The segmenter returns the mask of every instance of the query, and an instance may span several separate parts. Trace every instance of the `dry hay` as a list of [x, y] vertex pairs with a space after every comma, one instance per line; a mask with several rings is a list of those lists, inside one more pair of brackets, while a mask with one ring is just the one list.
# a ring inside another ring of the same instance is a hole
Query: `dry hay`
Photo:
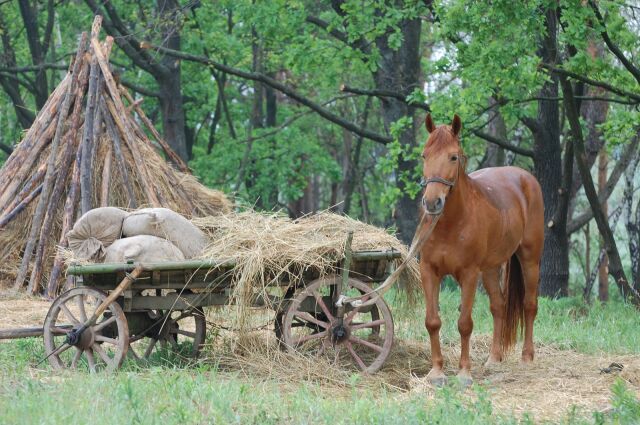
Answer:
[[[401, 253], [402, 258], [396, 261], [396, 266], [407, 257], [407, 247], [388, 231], [341, 215], [325, 212], [310, 215], [294, 220], [277, 213], [263, 213], [248, 211], [195, 219], [192, 221], [209, 235], [212, 242], [205, 250], [203, 258], [219, 261], [233, 261], [236, 265], [233, 271], [231, 300], [237, 305], [248, 306], [253, 298], [266, 293], [273, 284], [284, 280], [294, 285], [302, 281], [305, 273], [314, 272], [321, 276], [340, 272], [339, 265], [343, 257], [348, 233], [353, 232], [352, 250], [359, 251], [395, 249]], [[419, 271], [416, 259], [409, 259], [408, 267], [400, 278], [410, 295], [419, 287]], [[237, 326], [243, 329], [247, 314], [239, 310]]]

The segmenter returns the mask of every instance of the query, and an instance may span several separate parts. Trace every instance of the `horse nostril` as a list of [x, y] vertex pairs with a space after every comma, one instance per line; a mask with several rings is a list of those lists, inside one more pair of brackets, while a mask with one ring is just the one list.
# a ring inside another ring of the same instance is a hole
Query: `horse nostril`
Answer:
[[435, 202], [435, 210], [440, 210], [442, 208], [443, 204], [443, 202], [441, 198], [437, 198]]

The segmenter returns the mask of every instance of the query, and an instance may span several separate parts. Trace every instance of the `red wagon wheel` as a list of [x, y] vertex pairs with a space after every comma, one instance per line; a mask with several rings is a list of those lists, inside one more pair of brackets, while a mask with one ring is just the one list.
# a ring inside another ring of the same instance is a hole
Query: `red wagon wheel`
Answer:
[[[312, 351], [325, 355], [339, 363], [356, 363], [361, 370], [368, 373], [373, 373], [379, 370], [390, 353], [393, 342], [394, 328], [391, 313], [386, 303], [381, 297], [373, 305], [365, 307], [347, 307], [341, 327], [336, 315], [336, 309], [331, 300], [332, 289], [338, 283], [339, 276], [316, 280], [298, 292], [290, 302], [284, 315], [282, 330], [282, 338], [285, 345], [291, 349], [308, 352]], [[359, 280], [349, 278], [347, 286], [343, 291], [348, 296], [357, 296], [371, 292], [371, 288]], [[370, 296], [365, 296], [363, 300], [367, 300]]]
[[127, 320], [121, 308], [116, 302], [112, 302], [107, 309], [94, 325], [88, 327], [73, 344], [68, 344], [66, 336], [73, 329], [77, 329], [91, 317], [98, 307], [107, 297], [107, 293], [91, 288], [82, 287], [72, 289], [59, 296], [50, 307], [44, 322], [44, 341], [46, 354], [51, 365], [57, 369], [69, 368], [74, 369], [87, 368], [93, 372], [104, 370], [109, 371], [114, 371], [120, 366], [127, 352], [129, 344], [129, 334]]

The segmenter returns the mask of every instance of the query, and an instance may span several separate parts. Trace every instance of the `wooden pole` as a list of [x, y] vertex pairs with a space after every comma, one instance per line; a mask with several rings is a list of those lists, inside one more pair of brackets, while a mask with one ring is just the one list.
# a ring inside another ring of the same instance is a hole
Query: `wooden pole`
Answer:
[[[64, 192], [73, 161], [74, 153], [78, 148], [76, 141], [76, 137], [81, 116], [81, 112], [85, 89], [88, 82], [89, 65], [87, 61], [83, 60], [82, 68], [78, 76], [77, 88], [75, 94], [74, 106], [71, 116], [71, 126], [64, 139], [65, 147], [65, 151], [59, 166], [58, 174], [55, 183], [40, 234], [35, 257], [34, 263], [28, 288], [28, 292], [34, 293], [38, 290], [43, 271], [47, 244], [53, 226], [57, 208]], [[86, 40], [87, 36], [85, 32], [83, 36]], [[81, 58], [85, 58], [84, 54]]]
[[120, 119], [122, 118], [118, 111], [117, 107], [111, 99], [106, 99], [105, 101], [110, 112], [110, 116], [114, 120], [116, 127], [120, 132], [132, 155], [138, 171], [141, 184], [144, 189], [150, 203], [155, 207], [161, 207], [162, 205], [159, 200], [151, 183], [145, 163], [143, 162], [141, 154], [136, 143], [136, 139], [132, 133], [132, 131], [126, 120]]
[[82, 35], [74, 63], [72, 73], [72, 79], [64, 96], [64, 99], [57, 120], [56, 129], [47, 164], [47, 170], [41, 195], [32, 221], [29, 235], [23, 255], [22, 262], [13, 288], [18, 289], [22, 287], [24, 283], [30, 262], [44, 216], [45, 211], [54, 182], [55, 170], [58, 148], [64, 132], [64, 127], [73, 95], [74, 86], [77, 81], [82, 57], [86, 48], [86, 35]]
[[[65, 202], [62, 229], [58, 245], [63, 248], [68, 247], [68, 241], [66, 235], [71, 228], [74, 220], [74, 215], [77, 197], [79, 190], [80, 168], [82, 153], [82, 146], [80, 143], [76, 153], [69, 191]], [[58, 289], [58, 281], [61, 274], [63, 263], [62, 255], [59, 251], [56, 255], [47, 286], [47, 295], [50, 299], [55, 297]]]
[[38, 115], [38, 119], [33, 124], [0, 171], [0, 188], [4, 188], [0, 197], [0, 205], [6, 205], [8, 201], [14, 197], [17, 186], [25, 180], [25, 175], [33, 170], [33, 163], [42, 149], [46, 145], [47, 139], [43, 134], [49, 134], [48, 128], [52, 135], [56, 124], [56, 119], [59, 109], [60, 101], [65, 94], [71, 81], [68, 73], [63, 80], [54, 91]]
[[45, 175], [46, 171], [46, 163], [43, 163], [31, 177], [28, 182], [24, 185], [16, 197], [6, 206], [2, 212], [3, 216], [14, 209], [16, 205], [22, 202], [33, 190], [36, 187], [41, 183]]
[[[92, 38], [91, 43], [96, 56], [112, 101], [107, 103], [112, 116], [116, 124], [120, 130], [133, 155], [136, 165], [141, 174], [143, 186], [151, 203], [155, 207], [160, 207], [161, 205], [153, 188], [149, 181], [147, 170], [135, 143], [134, 133], [127, 119], [121, 119], [126, 116], [126, 109], [122, 101], [120, 92], [114, 79], [110, 71], [108, 63], [101, 49], [100, 43], [96, 38]], [[110, 105], [114, 106], [113, 110]]]
[[181, 157], [177, 155], [164, 139], [161, 136], [157, 130], [148, 118], [138, 103], [134, 101], [128, 90], [120, 86], [120, 91], [122, 92], [129, 103], [135, 110], [141, 120], [152, 134], [157, 142], [159, 143], [165, 153], [181, 172], [189, 173], [191, 172], [188, 166]]
[[9, 212], [4, 216], [0, 220], [0, 229], [4, 228], [8, 223], [12, 221], [15, 217], [29, 205], [31, 201], [41, 193], [43, 187], [42, 183], [38, 186], [26, 197], [17, 205], [15, 206], [13, 210]]
[[[91, 177], [91, 164], [93, 156], [93, 146], [96, 142], [93, 138], [95, 134], [94, 128], [96, 115], [97, 96], [100, 78], [100, 71], [94, 46], [92, 45], [93, 50], [89, 80], [89, 85], [85, 113], [84, 128], [82, 141], [83, 151], [81, 166], [80, 182], [81, 196], [81, 210], [83, 215], [91, 209], [92, 190]], [[94, 18], [91, 34], [91, 40], [97, 40], [102, 20], [102, 16], [98, 15]], [[98, 49], [100, 49], [99, 43], [97, 43]]]
[[[111, 176], [112, 152], [112, 144], [109, 143], [107, 147], [107, 152], [104, 159], [105, 163], [102, 171], [101, 182], [100, 207], [105, 207], [109, 205], [109, 192]], [[106, 139], [105, 141], [107, 144], [108, 142]]]
[[[33, 172], [34, 164], [37, 160], [39, 156], [46, 146], [51, 140], [55, 132], [56, 125], [56, 121], [51, 121], [44, 131], [37, 135], [37, 139], [33, 147], [29, 149], [20, 147], [23, 145], [21, 143], [15, 150], [20, 157], [17, 171], [13, 173], [6, 172], [7, 181], [4, 185], [5, 189], [0, 196], [0, 205], [5, 205], [9, 202], [14, 199], [15, 195], [19, 188], [20, 184], [26, 180], [26, 176]], [[59, 109], [59, 103], [55, 109]]]
[[123, 183], [127, 191], [128, 197], [128, 207], [133, 209], [138, 207], [138, 205], [130, 178], [128, 170], [122, 150], [122, 143], [115, 125], [106, 105], [104, 98], [101, 95], [100, 106], [102, 110], [102, 113], [107, 131], [108, 137], [112, 142], [116, 160], [119, 166], [123, 180]]

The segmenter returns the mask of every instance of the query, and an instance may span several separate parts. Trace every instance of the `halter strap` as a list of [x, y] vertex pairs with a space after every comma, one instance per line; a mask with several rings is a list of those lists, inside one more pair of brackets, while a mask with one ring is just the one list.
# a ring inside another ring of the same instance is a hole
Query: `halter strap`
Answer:
[[453, 187], [454, 186], [456, 182], [454, 181], [448, 180], [438, 176], [436, 176], [426, 179], [423, 177], [420, 183], [420, 187], [425, 187], [429, 183], [435, 182], [444, 184], [448, 186]]

